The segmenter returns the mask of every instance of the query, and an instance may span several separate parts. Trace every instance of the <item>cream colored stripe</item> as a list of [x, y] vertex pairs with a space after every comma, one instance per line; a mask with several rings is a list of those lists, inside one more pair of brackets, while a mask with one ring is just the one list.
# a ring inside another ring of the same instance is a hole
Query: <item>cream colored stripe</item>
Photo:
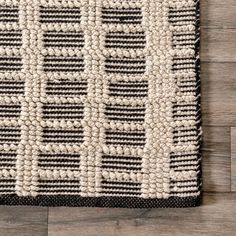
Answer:
[[146, 72], [149, 77], [149, 87], [148, 100], [146, 104], [145, 129], [146, 129], [146, 144], [144, 148], [142, 170], [143, 174], [142, 187], [142, 197], [147, 198], [164, 198], [168, 197], [170, 192], [169, 185], [170, 180], [169, 171], [169, 155], [172, 144], [172, 128], [170, 125], [172, 121], [171, 106], [171, 96], [174, 96], [174, 84], [169, 75], [170, 75], [172, 60], [170, 53], [171, 49], [171, 33], [169, 29], [168, 18], [168, 8], [167, 8], [169, 0], [147, 0], [143, 2], [143, 24], [145, 28], [147, 43], [146, 52], [147, 68]]
[[88, 83], [87, 98], [84, 104], [84, 118], [81, 122], [84, 128], [84, 142], [81, 146], [81, 151], [80, 170], [81, 176], [80, 180], [81, 188], [81, 195], [85, 197], [87, 196], [91, 197], [99, 195], [101, 178], [102, 175], [100, 167], [102, 151], [102, 146], [104, 145], [103, 132], [103, 116], [104, 104], [102, 100], [103, 87], [102, 66], [104, 59], [102, 55], [102, 51], [100, 39], [102, 32], [102, 24], [100, 19], [102, 2], [101, 0], [93, 1], [95, 0], [83, 1], [83, 7], [81, 7], [81, 26], [85, 36], [85, 45], [81, 52], [84, 54], [85, 66], [85, 70], [82, 76]]
[[20, 196], [33, 196], [37, 195], [37, 185], [38, 177], [37, 164], [38, 148], [40, 144], [42, 131], [40, 126], [41, 112], [40, 93], [42, 68], [42, 58], [40, 54], [41, 48], [40, 42], [41, 36], [41, 31], [38, 19], [39, 13], [39, 0], [19, 0], [19, 24], [22, 31], [23, 44], [21, 48], [23, 65], [23, 78], [25, 82], [25, 91], [24, 98], [22, 102], [22, 110], [20, 118], [22, 122], [21, 129], [22, 136], [21, 137], [21, 141], [19, 145], [16, 166], [16, 193]]

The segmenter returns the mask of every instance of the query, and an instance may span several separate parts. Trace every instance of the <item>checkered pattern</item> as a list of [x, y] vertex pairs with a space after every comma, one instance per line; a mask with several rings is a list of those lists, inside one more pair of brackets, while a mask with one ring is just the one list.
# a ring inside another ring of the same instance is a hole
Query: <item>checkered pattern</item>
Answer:
[[64, 205], [70, 206], [139, 207], [182, 207], [198, 205], [201, 186], [200, 153], [201, 136], [200, 113], [199, 46], [199, 0], [64, 0], [1, 0], [0, 5], [0, 204]]

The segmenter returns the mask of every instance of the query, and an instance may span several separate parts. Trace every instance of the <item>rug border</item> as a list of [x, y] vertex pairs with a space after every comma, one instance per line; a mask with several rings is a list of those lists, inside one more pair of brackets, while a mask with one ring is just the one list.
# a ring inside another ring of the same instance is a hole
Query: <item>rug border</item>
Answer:
[[167, 199], [156, 199], [158, 198], [150, 199], [151, 198], [145, 199], [137, 197], [111, 197], [107, 196], [99, 197], [88, 197], [74, 196], [56, 195], [47, 196], [43, 195], [34, 197], [29, 196], [25, 197], [20, 197], [15, 194], [11, 194], [7, 195], [2, 195], [0, 198], [0, 205], [20, 205], [31, 206], [54, 207], [96, 207], [119, 208], [177, 208], [196, 207], [201, 205], [202, 196], [180, 197], [171, 197]]

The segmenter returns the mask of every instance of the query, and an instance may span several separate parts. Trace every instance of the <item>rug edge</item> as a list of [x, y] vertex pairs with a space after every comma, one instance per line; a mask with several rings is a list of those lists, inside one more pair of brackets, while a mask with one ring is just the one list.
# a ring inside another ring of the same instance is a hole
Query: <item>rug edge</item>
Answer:
[[91, 197], [69, 196], [60, 195], [29, 197], [20, 197], [15, 194], [11, 194], [9, 195], [5, 195], [0, 197], [0, 205], [17, 205], [30, 206], [53, 207], [96, 207], [119, 208], [177, 208], [196, 207], [201, 205], [201, 195], [196, 196], [184, 197], [171, 197], [167, 199], [156, 199], [158, 198], [150, 199], [151, 198], [146, 199], [135, 197], [95, 197], [97, 198]]

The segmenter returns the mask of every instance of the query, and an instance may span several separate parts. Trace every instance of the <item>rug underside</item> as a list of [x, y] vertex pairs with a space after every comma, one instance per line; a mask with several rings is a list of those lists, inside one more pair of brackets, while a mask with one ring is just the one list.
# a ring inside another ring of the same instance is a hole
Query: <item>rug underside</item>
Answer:
[[200, 205], [201, 183], [201, 162], [200, 147], [201, 143], [199, 53], [199, 0], [36, 0], [3, 0], [0, 4], [0, 204], [5, 205], [78, 206], [101, 207], [191, 207]]

